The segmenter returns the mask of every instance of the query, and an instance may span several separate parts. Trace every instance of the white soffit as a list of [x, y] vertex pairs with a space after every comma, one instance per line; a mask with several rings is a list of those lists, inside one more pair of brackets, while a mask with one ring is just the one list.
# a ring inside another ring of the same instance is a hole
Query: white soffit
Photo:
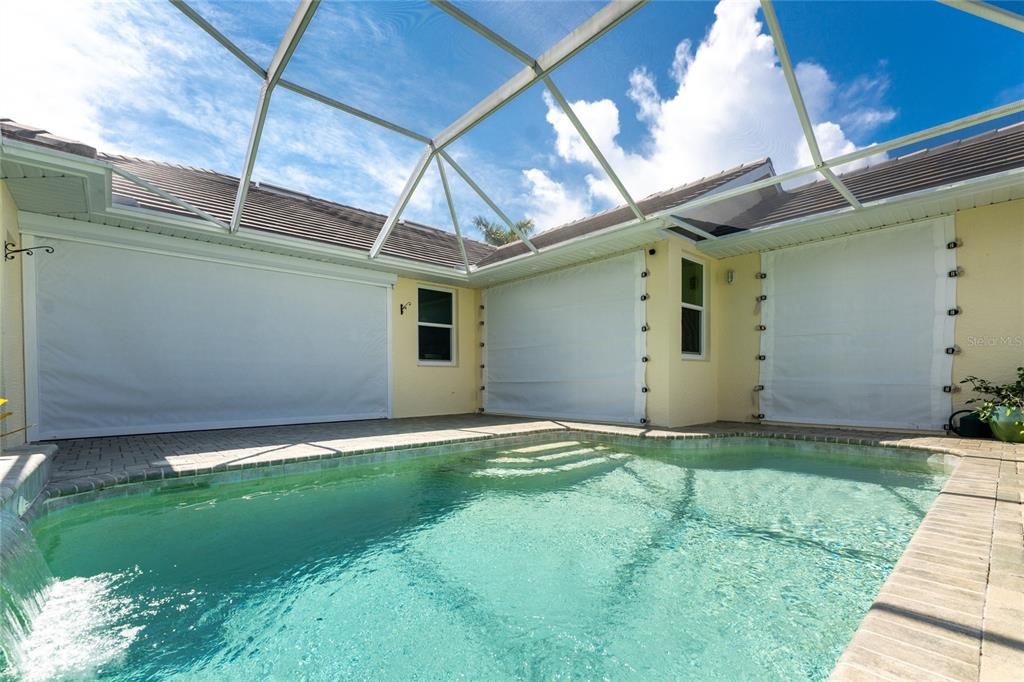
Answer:
[[7, 186], [18, 207], [37, 212], [53, 214], [82, 214], [90, 212], [85, 179], [80, 177], [16, 177], [6, 179]]

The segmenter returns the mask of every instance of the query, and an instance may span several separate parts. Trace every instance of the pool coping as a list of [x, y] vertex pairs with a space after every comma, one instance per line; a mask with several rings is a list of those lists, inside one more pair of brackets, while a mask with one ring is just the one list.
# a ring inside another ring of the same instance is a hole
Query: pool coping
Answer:
[[547, 435], [584, 435], [662, 441], [732, 438], [763, 438], [937, 453], [954, 457], [958, 461], [834, 668], [829, 680], [1020, 680], [1024, 659], [1024, 447], [928, 435], [748, 424], [718, 424], [684, 430], [668, 430], [561, 421], [529, 421], [490, 429], [447, 430], [444, 437], [431, 437], [431, 433], [404, 435], [391, 443], [379, 438], [368, 446], [309, 453], [244, 459], [207, 465], [148, 466], [106, 474], [54, 479], [47, 484], [25, 517], [104, 495], [130, 494], [148, 481], [164, 481], [174, 485], [188, 485], [215, 474], [238, 473], [238, 480], [298, 472], [338, 466], [347, 461], [387, 461], [390, 453], [456, 446], [466, 450]]

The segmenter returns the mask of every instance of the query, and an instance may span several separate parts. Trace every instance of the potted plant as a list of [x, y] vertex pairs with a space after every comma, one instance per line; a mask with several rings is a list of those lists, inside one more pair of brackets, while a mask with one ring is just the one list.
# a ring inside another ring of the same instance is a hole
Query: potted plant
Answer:
[[994, 435], [999, 439], [1006, 442], [1024, 442], [1024, 367], [1017, 367], [1017, 380], [1012, 383], [998, 384], [973, 376], [966, 377], [961, 383], [970, 383], [974, 392], [986, 396], [968, 400], [967, 404], [980, 403], [975, 411], [981, 420], [989, 424]]

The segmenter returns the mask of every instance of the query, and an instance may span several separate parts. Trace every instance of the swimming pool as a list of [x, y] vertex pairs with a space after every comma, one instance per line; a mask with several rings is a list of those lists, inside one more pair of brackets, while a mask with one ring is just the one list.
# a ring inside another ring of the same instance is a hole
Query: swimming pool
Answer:
[[79, 504], [37, 520], [32, 531], [54, 577], [42, 611], [14, 656], [25, 678], [91, 674], [106, 679], [546, 679], [558, 677], [636, 679], [824, 679], [945, 480], [942, 467], [917, 459], [872, 456], [882, 451], [779, 441], [718, 439], [660, 449], [634, 444], [545, 439], [476, 451], [349, 466], [313, 473], [165, 489]]

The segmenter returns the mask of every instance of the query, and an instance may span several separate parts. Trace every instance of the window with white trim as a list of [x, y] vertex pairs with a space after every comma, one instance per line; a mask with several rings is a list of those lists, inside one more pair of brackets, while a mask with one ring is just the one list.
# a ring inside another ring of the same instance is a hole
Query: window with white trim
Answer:
[[453, 291], [449, 290], [424, 287], [419, 287], [417, 312], [418, 316], [418, 359], [421, 364], [455, 364], [455, 328], [454, 324], [455, 314], [455, 296]]
[[681, 350], [684, 357], [700, 358], [704, 356], [706, 313], [706, 292], [705, 269], [702, 263], [682, 258], [681, 293]]

